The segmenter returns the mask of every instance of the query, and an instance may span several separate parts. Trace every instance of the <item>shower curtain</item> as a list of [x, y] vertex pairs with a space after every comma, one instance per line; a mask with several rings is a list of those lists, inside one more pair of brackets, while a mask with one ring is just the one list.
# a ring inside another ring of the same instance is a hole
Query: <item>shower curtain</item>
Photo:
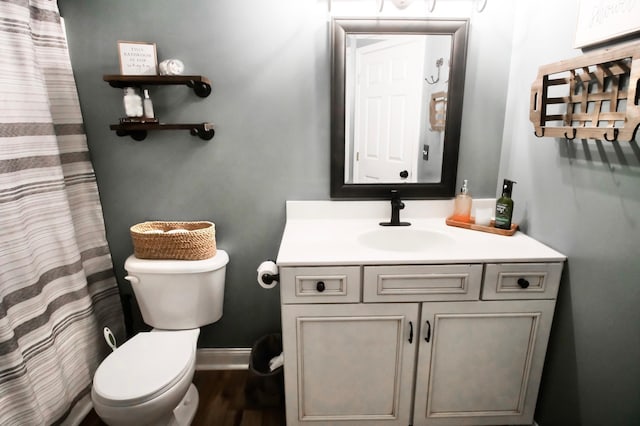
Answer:
[[56, 0], [0, 0], [0, 169], [0, 425], [38, 425], [62, 423], [78, 411], [79, 404], [87, 407], [93, 373], [108, 351], [102, 335], [102, 328], [107, 325], [118, 336], [124, 336], [121, 304], [106, 240], [101, 207], [88, 149], [65, 37]]

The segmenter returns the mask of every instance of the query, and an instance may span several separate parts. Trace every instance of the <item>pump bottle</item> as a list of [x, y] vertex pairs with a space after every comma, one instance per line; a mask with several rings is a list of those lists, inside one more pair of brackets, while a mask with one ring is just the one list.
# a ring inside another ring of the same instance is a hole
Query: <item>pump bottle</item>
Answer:
[[510, 230], [514, 204], [511, 198], [512, 192], [512, 187], [515, 182], [504, 178], [502, 192], [502, 196], [496, 201], [495, 226], [497, 228]]
[[152, 101], [150, 98], [148, 89], [144, 89], [143, 93], [144, 95], [143, 103], [144, 115], [145, 118], [154, 118], [154, 111]]
[[466, 179], [463, 181], [463, 185], [460, 192], [456, 197], [454, 204], [454, 211], [451, 219], [455, 221], [463, 222], [467, 223], [471, 221], [471, 214], [472, 198], [469, 192], [468, 186], [468, 182]]

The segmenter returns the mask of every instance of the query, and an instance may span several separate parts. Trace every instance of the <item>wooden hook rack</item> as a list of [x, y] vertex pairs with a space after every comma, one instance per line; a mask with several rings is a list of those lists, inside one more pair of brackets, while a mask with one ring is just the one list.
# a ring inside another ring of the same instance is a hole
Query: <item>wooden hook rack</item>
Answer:
[[629, 141], [633, 139], [640, 121], [640, 114], [638, 86], [640, 81], [640, 41], [630, 44], [586, 54], [579, 57], [541, 66], [538, 75], [531, 88], [530, 119], [534, 126], [534, 134], [538, 137], [558, 137], [570, 140], [588, 138], [610, 141]]

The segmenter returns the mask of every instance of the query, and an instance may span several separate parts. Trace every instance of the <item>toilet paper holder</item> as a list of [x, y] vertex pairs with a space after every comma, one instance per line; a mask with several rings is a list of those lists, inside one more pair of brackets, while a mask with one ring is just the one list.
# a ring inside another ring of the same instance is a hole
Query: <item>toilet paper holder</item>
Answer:
[[266, 288], [271, 288], [276, 285], [273, 283], [279, 283], [280, 279], [280, 275], [277, 267], [274, 260], [268, 259], [259, 265], [258, 270], [258, 281], [260, 285]]
[[262, 275], [262, 279], [265, 284], [272, 284], [275, 280], [275, 282], [279, 282], [280, 278], [280, 274], [272, 274], [266, 273]]

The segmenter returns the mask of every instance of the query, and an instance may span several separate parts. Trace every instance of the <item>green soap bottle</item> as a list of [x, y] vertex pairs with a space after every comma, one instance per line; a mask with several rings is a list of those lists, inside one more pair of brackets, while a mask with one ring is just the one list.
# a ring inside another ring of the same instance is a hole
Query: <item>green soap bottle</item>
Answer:
[[502, 193], [502, 196], [496, 201], [495, 226], [497, 228], [511, 230], [511, 223], [514, 204], [513, 200], [511, 199], [512, 191], [512, 187], [515, 182], [504, 178]]

